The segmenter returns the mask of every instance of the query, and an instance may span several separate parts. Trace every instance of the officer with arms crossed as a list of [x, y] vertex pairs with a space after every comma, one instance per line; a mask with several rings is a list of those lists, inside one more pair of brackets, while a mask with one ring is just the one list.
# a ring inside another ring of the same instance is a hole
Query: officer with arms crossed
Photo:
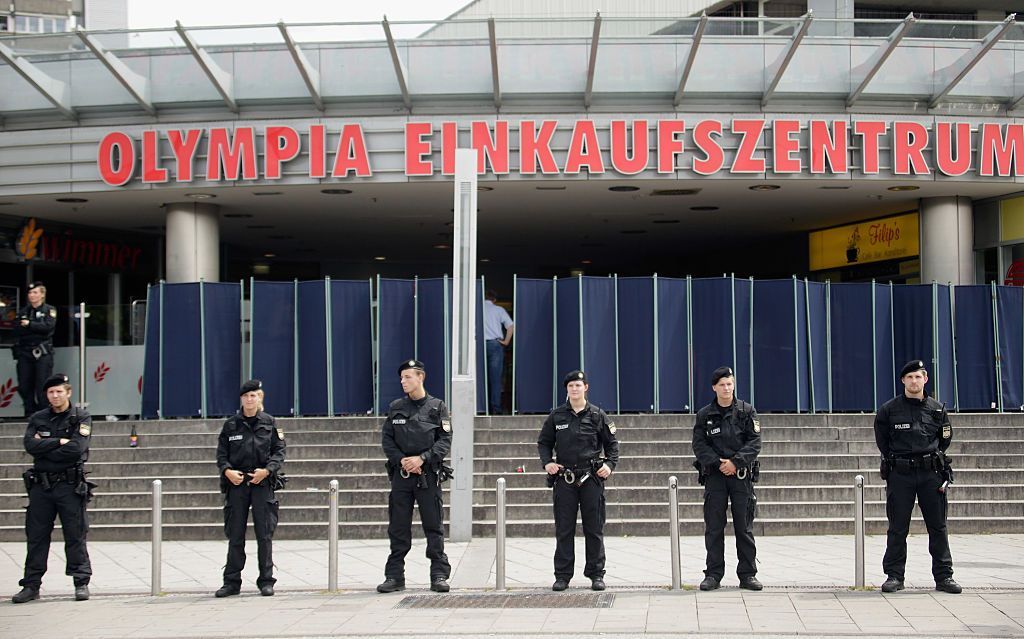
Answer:
[[877, 412], [874, 424], [875, 439], [881, 454], [881, 477], [886, 480], [887, 544], [883, 560], [883, 569], [887, 576], [881, 591], [889, 593], [903, 589], [907, 551], [906, 539], [909, 531], [911, 517], [916, 497], [929, 535], [929, 551], [932, 557], [932, 570], [937, 590], [958, 595], [963, 589], [953, 578], [952, 560], [947, 535], [947, 488], [952, 479], [952, 470], [945, 452], [952, 441], [952, 428], [944, 405], [926, 394], [925, 389], [928, 379], [923, 360], [912, 360], [901, 369], [901, 380], [905, 388], [904, 392], [881, 406]]
[[29, 504], [26, 516], [27, 553], [21, 590], [11, 598], [14, 603], [24, 603], [38, 598], [43, 575], [47, 569], [47, 561], [55, 518], [59, 515], [65, 544], [66, 574], [74, 578], [75, 600], [88, 600], [90, 595], [88, 586], [92, 571], [86, 544], [87, 522], [86, 505], [91, 496], [92, 483], [86, 481], [84, 466], [87, 459], [91, 433], [91, 417], [87, 412], [70, 404], [71, 388], [66, 375], [58, 374], [46, 380], [42, 386], [51, 407], [32, 414], [24, 438], [24, 448], [34, 459], [33, 468], [24, 474], [29, 496]]
[[31, 282], [28, 287], [27, 295], [29, 304], [19, 310], [14, 332], [15, 342], [13, 353], [17, 361], [18, 391], [22, 398], [26, 417], [30, 416], [45, 407], [43, 383], [51, 376], [53, 367], [53, 351], [52, 338], [54, 333], [57, 315], [57, 309], [45, 303], [46, 287], [40, 282]]
[[566, 375], [563, 382], [567, 392], [567, 402], [552, 411], [543, 424], [537, 443], [540, 460], [548, 476], [548, 484], [553, 487], [553, 496], [556, 542], [553, 591], [565, 591], [573, 576], [575, 562], [574, 541], [578, 511], [581, 515], [585, 539], [586, 559], [584, 575], [591, 579], [593, 591], [605, 590], [605, 551], [603, 537], [605, 518], [604, 482], [611, 475], [619, 460], [616, 426], [600, 408], [588, 402], [586, 393], [589, 387], [585, 373], [576, 369]]
[[382, 447], [387, 459], [386, 466], [391, 484], [388, 533], [391, 551], [385, 567], [385, 581], [377, 586], [377, 592], [387, 593], [405, 590], [405, 557], [411, 548], [413, 503], [417, 503], [427, 543], [426, 555], [431, 563], [430, 569], [431, 591], [448, 592], [451, 567], [444, 549], [443, 504], [441, 484], [450, 474], [450, 469], [442, 464], [451, 447], [452, 430], [449, 412], [444, 402], [428, 394], [424, 388], [425, 372], [423, 362], [408, 359], [399, 366], [398, 371], [405, 396], [392, 402], [382, 429]]
[[225, 495], [225, 532], [229, 542], [222, 587], [216, 591], [215, 596], [220, 598], [239, 594], [242, 582], [241, 574], [246, 561], [245, 548], [246, 527], [251, 507], [258, 554], [259, 574], [257, 585], [262, 596], [273, 596], [276, 580], [273, 575], [272, 538], [277, 525], [279, 504], [274, 491], [283, 487], [283, 466], [286, 448], [283, 430], [276, 427], [274, 418], [261, 410], [263, 398], [262, 383], [258, 380], [248, 380], [240, 388], [241, 409], [226, 421], [219, 436], [216, 457], [221, 479], [221, 490]]
[[731, 500], [734, 532], [737, 547], [739, 587], [759, 591], [763, 586], [756, 578], [756, 548], [753, 533], [753, 522], [756, 510], [756, 499], [753, 488], [759, 469], [757, 460], [761, 447], [760, 423], [754, 407], [734, 397], [734, 374], [730, 367], [720, 367], [713, 372], [710, 380], [717, 399], [697, 411], [691, 444], [696, 458], [694, 465], [700, 473], [700, 482], [705, 486], [704, 501], [705, 543], [707, 554], [705, 576], [699, 587], [704, 591], [718, 589], [724, 574], [724, 534], [727, 506]]

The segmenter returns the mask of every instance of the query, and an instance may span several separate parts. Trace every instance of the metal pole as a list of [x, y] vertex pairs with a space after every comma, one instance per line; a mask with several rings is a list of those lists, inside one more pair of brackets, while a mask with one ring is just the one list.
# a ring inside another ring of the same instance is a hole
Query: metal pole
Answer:
[[950, 312], [951, 339], [953, 344], [952, 353], [952, 370], [954, 397], [954, 410], [959, 413], [959, 399], [958, 392], [956, 344], [955, 313], [955, 304], [954, 300], [955, 294], [955, 289], [950, 285], [950, 294], [949, 298]]
[[300, 376], [299, 372], [300, 350], [299, 338], [298, 295], [298, 279], [294, 277], [293, 282], [293, 401], [292, 414], [296, 417], [300, 416]]
[[[513, 339], [512, 348], [512, 369], [511, 392], [511, 415], [516, 415], [516, 387], [517, 365], [517, 347], [518, 339]], [[518, 326], [518, 283], [517, 274], [513, 274], [513, 327]]]
[[652, 409], [655, 414], [660, 413], [660, 376], [659, 371], [660, 365], [659, 348], [660, 350], [659, 337], [659, 314], [658, 275], [655, 273], [652, 280], [653, 318], [653, 378], [654, 382], [653, 395], [653, 402]]
[[993, 335], [994, 357], [996, 380], [996, 396], [997, 400], [994, 408], [998, 408], [999, 413], [1003, 412], [1002, 378], [999, 343], [998, 298], [998, 293], [994, 279], [991, 283], [991, 289], [993, 328]]
[[327, 391], [327, 413], [330, 418], [334, 416], [333, 369], [333, 324], [332, 309], [331, 280], [329, 276], [325, 278], [325, 319], [326, 325], [325, 329], [326, 343], [326, 347], [325, 351], [327, 371], [326, 379]]
[[615, 342], [615, 372], [616, 394], [616, 405], [615, 412], [621, 415], [620, 374], [620, 351], [619, 328], [618, 286], [618, 276], [617, 273], [613, 275], [614, 287], [614, 320]]
[[251, 276], [250, 281], [250, 292], [249, 315], [249, 349], [248, 372], [247, 379], [253, 379], [253, 374], [254, 334], [254, 322], [255, 318], [254, 314], [255, 280]]
[[831, 346], [831, 297], [830, 280], [826, 280], [826, 304], [825, 308], [826, 312], [826, 356], [827, 376], [829, 380], [828, 387], [828, 412], [831, 413], [833, 409], [832, 369]]
[[200, 414], [201, 418], [205, 419], [207, 415], [207, 390], [206, 377], [207, 373], [206, 352], [205, 302], [205, 281], [200, 277], [199, 286], [199, 312], [200, 334], [200, 355], [201, 359], [199, 380], [201, 388], [200, 397]]
[[687, 323], [686, 327], [687, 343], [688, 386], [688, 402], [689, 410], [692, 414], [696, 412], [694, 405], [694, 374], [692, 320], [692, 277], [688, 275], [686, 279], [686, 305]]
[[377, 303], [376, 314], [374, 311], [374, 296], [373, 277], [369, 278], [370, 300], [371, 324], [374, 328], [373, 343], [373, 360], [372, 364], [374, 393], [374, 414], [379, 416], [380, 386], [380, 299], [379, 293], [380, 289], [380, 277], [378, 273], [376, 280], [377, 286]]
[[932, 284], [932, 345], [933, 353], [932, 364], [934, 376], [933, 389], [934, 397], [941, 402], [940, 362], [939, 357], [938, 322], [937, 304], [938, 306], [937, 283], [933, 279]]
[[152, 536], [151, 559], [151, 595], [156, 596], [161, 593], [162, 547], [162, 482], [159, 478], [152, 482]]
[[552, 381], [552, 408], [558, 405], [558, 350], [558, 302], [557, 293], [558, 277], [554, 275], [552, 285], [553, 328], [553, 358]]
[[805, 308], [808, 362], [809, 370], [808, 380], [809, 384], [809, 399], [810, 411], [812, 414], [816, 413], [816, 401], [814, 383], [815, 374], [814, 367], [812, 320], [808, 278], [804, 277]]
[[873, 393], [873, 407], [878, 408], [878, 400], [877, 363], [877, 318], [876, 295], [876, 284], [874, 278], [871, 281], [871, 315], [872, 337], [872, 375], [873, 383], [872, 387]]
[[239, 281], [240, 327], [240, 377], [239, 384], [250, 378], [244, 377], [246, 368], [245, 364], [246, 360], [245, 353], [245, 314], [244, 310], [245, 305], [244, 292], [244, 279]]
[[586, 370], [585, 361], [584, 330], [584, 317], [583, 294], [583, 283], [582, 274], [578, 276], [578, 294], [579, 336], [579, 358], [580, 370]]
[[446, 273], [443, 277], [444, 309], [443, 317], [444, 323], [444, 330], [445, 334], [444, 341], [445, 346], [444, 351], [445, 393], [446, 398], [451, 402], [451, 305], [449, 276]]
[[159, 284], [159, 297], [160, 301], [159, 305], [160, 313], [158, 328], [159, 356], [158, 379], [158, 418], [164, 418], [164, 404], [163, 400], [164, 394], [164, 324], [165, 314], [164, 293], [165, 283], [162, 279]]
[[797, 415], [801, 413], [800, 398], [799, 355], [798, 297], [797, 292], [797, 282], [795, 274], [792, 276], [793, 290], [794, 330], [794, 351], [796, 410]]
[[677, 476], [669, 476], [668, 483], [669, 511], [670, 535], [671, 577], [672, 581], [670, 589], [677, 590], [681, 589], [681, 578], [679, 532], [678, 497], [678, 487]]
[[855, 491], [854, 495], [855, 499], [854, 509], [855, 527], [855, 587], [862, 588], [865, 584], [865, 570], [864, 559], [865, 533], [864, 510], [864, 476], [858, 474], [855, 478]]
[[496, 584], [495, 589], [501, 591], [506, 590], [506, 479], [500, 476], [496, 483], [496, 525], [495, 530], [496, 548], [495, 563]]
[[749, 345], [748, 349], [749, 359], [749, 378], [750, 400], [751, 404], [755, 401], [754, 396], [755, 383], [754, 366], [754, 280], [752, 276], [750, 278], [750, 307], [749, 330]]
[[[483, 335], [484, 357], [483, 375], [485, 395], [484, 402], [484, 415], [490, 415], [490, 406], [491, 390], [490, 386], [493, 380], [490, 379], [489, 368], [489, 362], [486, 343], [487, 343], [486, 335]], [[486, 301], [486, 287], [485, 276], [481, 275], [480, 278], [481, 286], [479, 303], [482, 310]], [[499, 385], [501, 377], [499, 375]], [[502, 358], [503, 363], [504, 365], [504, 358]]]
[[897, 396], [897, 377], [895, 373], [897, 365], [895, 359], [895, 342], [894, 319], [894, 287], [891, 280], [889, 284], [890, 310], [890, 344], [891, 348], [890, 359], [891, 364], [887, 373], [892, 382], [892, 396]]
[[86, 386], [86, 321], [87, 317], [86, 313], [85, 302], [79, 303], [79, 392], [80, 398], [78, 402], [80, 406], [87, 406]]
[[337, 591], [338, 573], [338, 557], [339, 519], [338, 515], [339, 501], [339, 481], [333, 478], [329, 483], [329, 559], [328, 590], [332, 592]]
[[735, 273], [730, 273], [731, 307], [731, 326], [732, 348], [732, 355], [730, 363], [734, 370], [734, 375], [737, 368], [738, 368], [737, 361], [736, 330], [736, 301], [735, 278]]
[[413, 354], [414, 359], [419, 359], [418, 350], [419, 338], [418, 334], [419, 304], [419, 280], [418, 276], [414, 276], [413, 302], [414, 312], [413, 339], [414, 343]]

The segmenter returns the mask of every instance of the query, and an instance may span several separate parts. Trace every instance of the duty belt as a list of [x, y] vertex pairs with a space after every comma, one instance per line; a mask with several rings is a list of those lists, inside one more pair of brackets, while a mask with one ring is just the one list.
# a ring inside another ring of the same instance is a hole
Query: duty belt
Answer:
[[933, 454], [908, 456], [894, 456], [891, 461], [892, 465], [898, 468], [910, 469], [917, 468], [936, 470], [942, 469], [942, 462], [939, 455], [932, 453]]

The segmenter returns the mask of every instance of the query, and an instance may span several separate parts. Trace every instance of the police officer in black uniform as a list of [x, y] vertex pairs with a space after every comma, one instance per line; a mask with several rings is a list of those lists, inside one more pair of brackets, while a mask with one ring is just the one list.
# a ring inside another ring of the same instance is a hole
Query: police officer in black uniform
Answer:
[[581, 515], [585, 539], [586, 559], [584, 575], [592, 580], [591, 588], [596, 591], [604, 590], [605, 558], [603, 531], [605, 520], [604, 482], [611, 475], [619, 460], [616, 426], [600, 408], [589, 403], [586, 394], [589, 387], [585, 373], [575, 369], [562, 379], [567, 392], [567, 402], [553, 410], [545, 420], [538, 439], [538, 453], [553, 490], [556, 548], [554, 556], [554, 591], [565, 591], [574, 574], [575, 556], [574, 541], [578, 511]]
[[400, 365], [398, 371], [405, 396], [391, 402], [382, 430], [382, 447], [387, 460], [386, 465], [391, 483], [388, 532], [391, 551], [385, 567], [385, 581], [377, 586], [377, 592], [387, 593], [405, 590], [405, 557], [411, 548], [413, 503], [417, 504], [427, 542], [426, 556], [430, 561], [430, 589], [436, 592], [447, 592], [451, 589], [447, 582], [451, 569], [444, 547], [443, 503], [441, 485], [449, 471], [442, 463], [451, 448], [452, 428], [448, 409], [443, 401], [428, 394], [424, 388], [425, 370], [422, 362], [411, 358]]
[[24, 603], [38, 598], [43, 575], [47, 569], [47, 561], [55, 518], [59, 515], [65, 544], [66, 574], [74, 578], [75, 600], [88, 600], [90, 595], [88, 586], [92, 572], [86, 541], [88, 526], [86, 505], [90, 497], [92, 483], [86, 481], [84, 465], [87, 460], [91, 434], [91, 417], [86, 411], [69, 404], [72, 392], [67, 376], [59, 373], [47, 379], [42, 386], [50, 407], [32, 414], [24, 436], [24, 448], [34, 459], [33, 468], [24, 474], [29, 500], [26, 518], [27, 554], [21, 591], [12, 597], [13, 603]]
[[251, 507], [258, 552], [259, 575], [257, 585], [262, 596], [273, 596], [276, 580], [273, 575], [272, 538], [278, 522], [278, 501], [274, 492], [284, 484], [282, 470], [285, 457], [284, 431], [276, 426], [274, 418], [260, 409], [262, 402], [262, 383], [258, 380], [248, 380], [240, 388], [241, 409], [225, 421], [218, 440], [217, 461], [221, 479], [221, 489], [225, 494], [225, 532], [229, 542], [222, 587], [214, 593], [217, 598], [240, 594], [242, 580], [241, 574], [245, 564], [245, 535], [249, 512]]
[[45, 407], [43, 383], [51, 376], [53, 367], [53, 349], [52, 338], [54, 333], [57, 315], [57, 309], [45, 302], [46, 287], [39, 281], [29, 283], [27, 295], [29, 303], [18, 311], [14, 333], [15, 342], [13, 353], [17, 362], [18, 390], [21, 395], [26, 416], [30, 416]]
[[929, 551], [932, 557], [932, 571], [937, 590], [958, 595], [963, 588], [953, 579], [952, 561], [947, 534], [947, 488], [953, 476], [948, 458], [944, 454], [952, 441], [952, 428], [944, 405], [927, 395], [925, 387], [929, 379], [922, 360], [912, 360], [901, 369], [901, 380], [905, 388], [904, 392], [881, 406], [877, 412], [874, 424], [875, 440], [882, 456], [881, 475], [886, 481], [887, 544], [882, 567], [887, 576], [881, 590], [888, 593], [903, 590], [907, 549], [906, 540], [916, 497], [929, 535]]
[[704, 491], [704, 509], [706, 560], [705, 577], [699, 586], [702, 591], [718, 589], [725, 571], [724, 548], [724, 532], [726, 521], [726, 510], [730, 501], [738, 556], [737, 574], [741, 588], [758, 591], [764, 586], [757, 580], [756, 549], [753, 533], [753, 522], [756, 510], [756, 499], [753, 488], [759, 466], [756, 460], [761, 448], [760, 422], [753, 406], [734, 397], [734, 375], [731, 368], [723, 366], [714, 370], [710, 379], [717, 399], [699, 410], [696, 415], [692, 439], [692, 446]]

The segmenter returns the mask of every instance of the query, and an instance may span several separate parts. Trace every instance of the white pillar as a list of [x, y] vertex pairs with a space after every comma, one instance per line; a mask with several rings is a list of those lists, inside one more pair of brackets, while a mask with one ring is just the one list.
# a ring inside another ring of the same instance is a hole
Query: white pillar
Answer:
[[958, 196], [926, 198], [920, 199], [920, 267], [922, 283], [930, 283], [975, 284], [973, 249], [973, 206], [970, 198]]
[[194, 202], [179, 202], [165, 205], [167, 210], [166, 229], [166, 281], [170, 283], [203, 281], [212, 282], [219, 281], [219, 206]]

